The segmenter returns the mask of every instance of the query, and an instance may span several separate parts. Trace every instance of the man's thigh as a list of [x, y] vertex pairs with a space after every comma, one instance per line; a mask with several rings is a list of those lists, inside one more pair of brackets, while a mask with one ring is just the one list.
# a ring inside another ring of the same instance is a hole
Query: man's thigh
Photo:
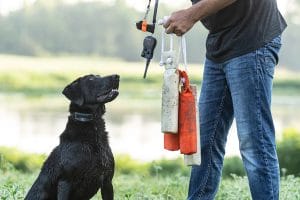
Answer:
[[238, 134], [242, 156], [246, 151], [256, 157], [256, 153], [261, 155], [260, 149], [274, 149], [275, 143], [275, 134], [271, 111], [271, 104], [272, 82], [274, 70], [276, 62], [270, 63], [268, 59], [269, 55], [267, 47], [263, 47], [255, 51], [228, 61], [225, 67], [226, 75], [233, 103], [234, 114], [237, 124]]
[[[227, 142], [226, 141], [228, 130], [231, 125], [233, 117], [233, 111], [231, 98], [227, 83], [226, 77], [224, 71], [223, 64], [218, 64], [209, 60], [206, 60], [200, 97], [199, 101], [200, 117], [201, 145], [203, 143], [202, 147], [204, 147], [212, 142], [214, 138], [223, 143]], [[216, 132], [218, 132], [218, 138], [215, 138]]]

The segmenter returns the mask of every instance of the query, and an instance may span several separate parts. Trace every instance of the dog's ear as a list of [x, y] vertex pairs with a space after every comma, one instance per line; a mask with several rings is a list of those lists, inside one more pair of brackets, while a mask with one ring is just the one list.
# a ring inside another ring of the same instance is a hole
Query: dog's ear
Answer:
[[75, 81], [65, 87], [62, 93], [72, 102], [80, 106], [83, 105], [84, 101], [83, 95], [81, 90], [80, 87], [79, 81]]

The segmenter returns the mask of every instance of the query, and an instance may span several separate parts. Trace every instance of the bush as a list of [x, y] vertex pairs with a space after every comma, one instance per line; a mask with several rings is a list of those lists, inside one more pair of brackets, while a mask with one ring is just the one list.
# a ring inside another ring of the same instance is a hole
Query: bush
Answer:
[[132, 174], [130, 175], [155, 176], [172, 176], [176, 175], [185, 176], [189, 176], [190, 167], [185, 166], [182, 158], [179, 158], [171, 160], [163, 159], [151, 162], [152, 163], [147, 163], [139, 162], [133, 159], [128, 155], [117, 155], [116, 158], [116, 172], [119, 174], [128, 175]]
[[277, 143], [277, 150], [279, 162], [280, 164], [280, 168], [286, 170], [284, 170], [286, 174], [292, 174], [298, 176], [300, 175], [300, 132], [294, 129], [288, 129], [284, 131], [282, 140]]
[[239, 157], [235, 156], [231, 157], [225, 158], [224, 163], [223, 170], [222, 174], [224, 178], [232, 178], [232, 174], [234, 174], [238, 176], [245, 176], [246, 174], [243, 165], [242, 161]]
[[[147, 163], [140, 162], [131, 158], [129, 155], [116, 155], [116, 173], [123, 174], [133, 174], [157, 176], [157, 175], [168, 176], [177, 175], [186, 176], [190, 176], [190, 167], [185, 166], [182, 158], [179, 158], [171, 160], [163, 159]], [[278, 141], [277, 145], [277, 149], [280, 166], [283, 172], [283, 175], [291, 175], [300, 176], [300, 132], [294, 129], [288, 129], [284, 131], [282, 140]], [[32, 172], [36, 170], [39, 170], [43, 162], [46, 158], [46, 155], [32, 154], [23, 152], [14, 148], [0, 147], [0, 170], [4, 171], [9, 169], [14, 168], [23, 172]], [[235, 174], [238, 176], [245, 176], [246, 174], [241, 160], [238, 156], [226, 158], [224, 161], [223, 174], [223, 178], [232, 178], [231, 174]]]
[[0, 154], [0, 171], [4, 171], [5, 172], [11, 170], [15, 169], [14, 168], [14, 166], [4, 158], [4, 156]]
[[[189, 175], [189, 167], [185, 166], [182, 158], [171, 160], [164, 159], [156, 161], [150, 163], [144, 162], [140, 162], [131, 158], [129, 155], [115, 155], [115, 169], [116, 173], [126, 175], [131, 175], [135, 174], [145, 176], [153, 176], [162, 175], [164, 176], [177, 174], [185, 176]], [[33, 172], [40, 169], [43, 163], [46, 158], [46, 155], [32, 154], [23, 152], [14, 148], [0, 147], [0, 169], [4, 169], [2, 170], [13, 168], [22, 172]]]
[[[45, 155], [35, 154], [25, 153], [21, 151], [14, 148], [2, 147], [0, 147], [0, 151], [1, 163], [6, 161], [10, 163], [13, 165], [16, 170], [19, 170], [23, 172], [32, 172], [36, 170], [40, 169], [40, 168], [46, 157]], [[2, 161], [2, 159], [5, 160], [5, 161]]]
[[132, 174], [144, 174], [144, 175], [148, 173], [147, 164], [141, 163], [133, 159], [128, 155], [117, 155], [115, 158], [115, 162], [116, 166], [115, 169], [116, 173], [121, 174], [129, 175]]
[[149, 169], [150, 175], [155, 176], [159, 175], [157, 174], [164, 176], [172, 176], [176, 175], [189, 176], [190, 174], [190, 167], [184, 165], [184, 163], [182, 158], [178, 158], [172, 160], [162, 159], [157, 161], [153, 161], [150, 165]]

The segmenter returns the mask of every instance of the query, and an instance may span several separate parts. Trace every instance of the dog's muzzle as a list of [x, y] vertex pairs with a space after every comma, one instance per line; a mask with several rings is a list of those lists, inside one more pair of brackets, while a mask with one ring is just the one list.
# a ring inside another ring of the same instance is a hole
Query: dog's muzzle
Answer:
[[113, 75], [111, 76], [112, 82], [112, 88], [105, 92], [106, 93], [100, 94], [97, 96], [97, 101], [100, 102], [106, 103], [111, 101], [115, 99], [119, 94], [118, 87], [119, 89], [119, 75]]

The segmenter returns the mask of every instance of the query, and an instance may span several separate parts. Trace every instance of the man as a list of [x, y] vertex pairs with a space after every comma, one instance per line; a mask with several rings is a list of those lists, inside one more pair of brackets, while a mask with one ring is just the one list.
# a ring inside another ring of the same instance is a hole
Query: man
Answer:
[[174, 33], [179, 37], [191, 29], [196, 22], [200, 20], [209, 31], [206, 44], [206, 58], [199, 104], [200, 110], [200, 119], [202, 162], [201, 166], [194, 166], [192, 169], [189, 188], [188, 199], [193, 200], [197, 199], [201, 200], [214, 199], [219, 185], [225, 151], [225, 147], [228, 131], [235, 116], [236, 121], [241, 154], [248, 177], [252, 198], [256, 200], [277, 200], [279, 196], [279, 168], [275, 144], [275, 132], [270, 108], [271, 102], [272, 82], [275, 66], [278, 62], [278, 52], [281, 46], [280, 36], [287, 25], [278, 10], [276, 0], [194, 0], [192, 7], [173, 13], [164, 25], [167, 33]]

